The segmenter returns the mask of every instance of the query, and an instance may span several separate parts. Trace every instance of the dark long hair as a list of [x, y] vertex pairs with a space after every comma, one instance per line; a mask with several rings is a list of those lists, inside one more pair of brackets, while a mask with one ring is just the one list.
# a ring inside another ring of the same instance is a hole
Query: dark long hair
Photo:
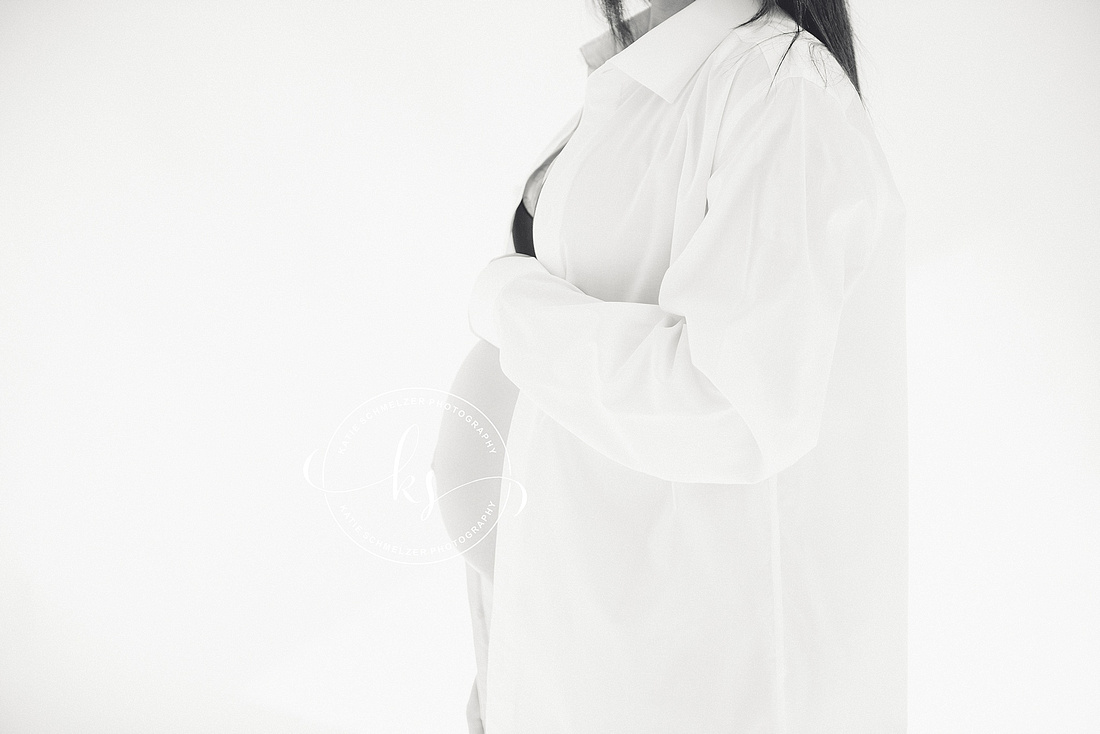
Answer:
[[[795, 21], [797, 28], [787, 48], [789, 50], [804, 29], [822, 42], [839, 63], [858, 93], [860, 89], [852, 29], [846, 0], [762, 0], [760, 11], [742, 25], [752, 23], [777, 7], [787, 12]], [[596, 0], [620, 48], [624, 48], [635, 40], [633, 34], [624, 17], [623, 0]]]

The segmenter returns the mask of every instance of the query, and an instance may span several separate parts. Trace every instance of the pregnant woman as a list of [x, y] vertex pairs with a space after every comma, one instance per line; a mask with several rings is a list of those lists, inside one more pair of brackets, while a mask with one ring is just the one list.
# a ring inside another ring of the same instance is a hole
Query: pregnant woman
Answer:
[[518, 513], [508, 492], [492, 535], [466, 554], [478, 671], [467, 710], [471, 731], [492, 734], [670, 734], [820, 732], [883, 734], [906, 731], [907, 489], [903, 209], [860, 94], [845, 0], [656, 0], [626, 19], [619, 0], [603, 0], [609, 30], [580, 47], [589, 70], [583, 106], [548, 147], [527, 181], [514, 216], [511, 251], [489, 261], [473, 283], [468, 322], [480, 341], [461, 368], [451, 391], [479, 406], [507, 438], [508, 463], [465, 456], [444, 432], [432, 463], [443, 488], [502, 473], [526, 490]]

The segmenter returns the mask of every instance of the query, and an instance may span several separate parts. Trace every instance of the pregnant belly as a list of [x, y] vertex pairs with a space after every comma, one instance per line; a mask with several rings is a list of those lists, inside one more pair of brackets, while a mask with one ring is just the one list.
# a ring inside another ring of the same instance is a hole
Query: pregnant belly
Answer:
[[[492, 454], [478, 448], [467, 431], [457, 421], [445, 421], [441, 427], [433, 457], [432, 466], [440, 492], [472, 482], [469, 486], [453, 494], [454, 501], [440, 503], [440, 509], [444, 524], [452, 538], [460, 536], [476, 523], [490, 501], [499, 506], [500, 480], [476, 481], [485, 477], [500, 477], [503, 466], [503, 451]], [[500, 370], [498, 348], [482, 340], [477, 343], [462, 363], [450, 389], [452, 394], [466, 401], [482, 412], [496, 427], [506, 441], [519, 390]], [[464, 553], [465, 560], [488, 578], [492, 579], [496, 534], [491, 531], [486, 537]]]

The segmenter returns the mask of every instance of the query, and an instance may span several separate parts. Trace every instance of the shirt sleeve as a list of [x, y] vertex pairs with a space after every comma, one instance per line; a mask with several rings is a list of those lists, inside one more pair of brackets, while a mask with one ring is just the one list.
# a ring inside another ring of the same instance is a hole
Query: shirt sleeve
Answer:
[[543, 411], [590, 446], [629, 468], [674, 482], [756, 483], [792, 465], [816, 445], [837, 331], [845, 298], [870, 258], [881, 226], [888, 178], [879, 150], [861, 115], [810, 79], [784, 78], [750, 102], [730, 97], [720, 123], [703, 221], [664, 273], [657, 304], [601, 301], [550, 273], [534, 258], [512, 254], [490, 260], [475, 282], [469, 313], [471, 330], [499, 348], [501, 369]]

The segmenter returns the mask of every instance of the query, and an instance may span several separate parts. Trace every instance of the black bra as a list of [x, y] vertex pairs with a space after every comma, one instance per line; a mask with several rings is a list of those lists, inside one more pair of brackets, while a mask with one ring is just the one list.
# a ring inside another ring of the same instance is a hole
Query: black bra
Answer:
[[515, 252], [535, 257], [533, 238], [533, 218], [521, 199], [514, 216], [512, 227], [512, 236]]

